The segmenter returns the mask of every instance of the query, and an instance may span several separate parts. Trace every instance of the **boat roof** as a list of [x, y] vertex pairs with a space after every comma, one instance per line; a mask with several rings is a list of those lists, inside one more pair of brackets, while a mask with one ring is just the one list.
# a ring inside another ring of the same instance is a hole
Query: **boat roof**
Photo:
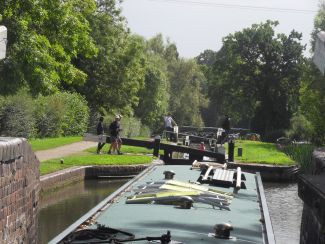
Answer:
[[[255, 174], [248, 173], [244, 173], [246, 178], [245, 184], [247, 189], [241, 189], [232, 200], [229, 211], [222, 209], [214, 208], [210, 205], [195, 202], [192, 208], [188, 209], [184, 209], [171, 205], [147, 204], [126, 204], [127, 197], [131, 196], [140, 185], [147, 184], [147, 182], [160, 181], [164, 180], [164, 172], [170, 170], [175, 172], [175, 179], [184, 182], [196, 182], [200, 174], [200, 170], [191, 170], [190, 166], [172, 165], [162, 165], [152, 167], [144, 174], [143, 174], [131, 184], [119, 195], [111, 199], [107, 199], [106, 205], [102, 203], [100, 208], [91, 213], [97, 212], [92, 217], [91, 224], [87, 228], [93, 229], [98, 227], [94, 223], [121, 230], [134, 234], [136, 238], [151, 236], [160, 236], [170, 231], [172, 240], [182, 243], [192, 244], [203, 243], [269, 243], [265, 233], [265, 217], [261, 208], [261, 200], [259, 192], [261, 182]], [[228, 223], [232, 225], [233, 229], [230, 240], [220, 239], [214, 238], [214, 225], [223, 223]], [[55, 244], [74, 228], [79, 224], [76, 224], [66, 231], [50, 242]], [[232, 192], [234, 188], [224, 188], [209, 185], [209, 188], [217, 189], [227, 192]], [[82, 218], [79, 223], [84, 222], [85, 218]], [[133, 243], [149, 243], [147, 241]], [[268, 212], [266, 208], [263, 212]]]

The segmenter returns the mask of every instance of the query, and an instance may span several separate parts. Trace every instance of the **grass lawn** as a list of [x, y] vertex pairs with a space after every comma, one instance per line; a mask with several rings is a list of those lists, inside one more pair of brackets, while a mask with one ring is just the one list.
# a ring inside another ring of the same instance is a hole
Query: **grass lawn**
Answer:
[[152, 162], [153, 158], [152, 156], [140, 155], [110, 155], [106, 154], [98, 155], [94, 153], [86, 152], [81, 155], [76, 155], [70, 156], [63, 158], [65, 163], [61, 164], [60, 159], [56, 159], [45, 161], [40, 164], [40, 171], [41, 175], [50, 173], [67, 168], [75, 166], [99, 165], [121, 165], [144, 164], [148, 164]]
[[54, 148], [61, 146], [62, 146], [76, 142], [82, 141], [83, 138], [80, 136], [72, 136], [70, 137], [66, 137], [52, 138], [36, 139], [32, 139], [28, 141], [31, 144], [33, 151], [37, 151], [49, 149]]
[[[271, 143], [267, 143], [254, 141], [240, 140], [235, 141], [235, 160], [240, 162], [247, 163], [260, 163], [265, 164], [288, 165], [292, 165], [296, 163], [288, 156], [284, 153], [280, 151], [276, 148], [275, 144]], [[238, 147], [243, 148], [243, 157], [237, 157]]]
[[[141, 154], [151, 154], [153, 153], [153, 149], [149, 149], [142, 147], [138, 147], [132, 146], [122, 145], [121, 150], [124, 153]], [[105, 144], [105, 145], [101, 151], [104, 153], [107, 153], [109, 148], [110, 144]], [[86, 151], [91, 153], [95, 153], [97, 149], [97, 147], [92, 147], [94, 148], [87, 149]]]

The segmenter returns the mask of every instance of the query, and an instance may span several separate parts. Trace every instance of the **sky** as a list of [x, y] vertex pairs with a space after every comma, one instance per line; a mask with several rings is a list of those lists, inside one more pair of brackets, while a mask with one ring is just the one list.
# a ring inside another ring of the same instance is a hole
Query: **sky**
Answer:
[[190, 58], [197, 56], [206, 49], [210, 49], [217, 51], [221, 48], [222, 42], [222, 38], [230, 34], [250, 26], [255, 23], [265, 22], [267, 20], [278, 20], [279, 24], [276, 28], [276, 32], [288, 34], [294, 29], [303, 34], [302, 44], [308, 44], [305, 56], [310, 56], [310, 34], [313, 29], [313, 23], [319, 4], [319, 0], [125, 0], [122, 4], [122, 15], [126, 17], [128, 25], [132, 32], [148, 38], [152, 37], [159, 33], [161, 33], [172, 42], [176, 44], [181, 57]]

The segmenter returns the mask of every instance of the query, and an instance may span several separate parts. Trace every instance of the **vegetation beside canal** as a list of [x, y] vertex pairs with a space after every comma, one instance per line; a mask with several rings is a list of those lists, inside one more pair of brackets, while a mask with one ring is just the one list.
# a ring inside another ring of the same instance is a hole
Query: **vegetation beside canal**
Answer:
[[50, 149], [66, 145], [76, 142], [82, 141], [82, 137], [80, 136], [71, 136], [67, 137], [64, 137], [50, 138], [32, 139], [28, 141], [31, 144], [33, 151], [37, 151]]
[[[257, 163], [264, 164], [287, 165], [292, 165], [296, 163], [288, 156], [282, 152], [277, 149], [274, 143], [268, 143], [256, 141], [239, 140], [235, 142], [235, 161], [246, 163]], [[237, 149], [239, 148], [243, 148], [243, 153], [241, 157], [238, 156]]]
[[302, 172], [306, 172], [309, 168], [311, 164], [312, 160], [312, 155], [315, 148], [315, 146], [311, 144], [306, 144], [296, 145], [292, 144], [294, 145], [289, 145], [285, 147], [284, 148], [284, 152], [289, 156], [296, 162], [298, 163], [300, 167]]

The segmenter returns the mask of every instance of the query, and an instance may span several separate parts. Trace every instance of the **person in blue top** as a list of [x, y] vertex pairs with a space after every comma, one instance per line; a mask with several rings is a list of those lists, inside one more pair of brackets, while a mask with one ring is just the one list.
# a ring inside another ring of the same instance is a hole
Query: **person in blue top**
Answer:
[[168, 113], [165, 117], [164, 115], [165, 131], [166, 129], [167, 141], [168, 139], [168, 133], [169, 135], [169, 140], [172, 141], [173, 141], [174, 137], [174, 126], [177, 126], [176, 122], [172, 118], [170, 113]]
[[[99, 121], [97, 125], [97, 135], [100, 137], [104, 135], [104, 127], [103, 122], [104, 118], [101, 116], [99, 119]], [[105, 143], [103, 142], [99, 142], [97, 148], [97, 154], [101, 154], [101, 149], [104, 147]]]

